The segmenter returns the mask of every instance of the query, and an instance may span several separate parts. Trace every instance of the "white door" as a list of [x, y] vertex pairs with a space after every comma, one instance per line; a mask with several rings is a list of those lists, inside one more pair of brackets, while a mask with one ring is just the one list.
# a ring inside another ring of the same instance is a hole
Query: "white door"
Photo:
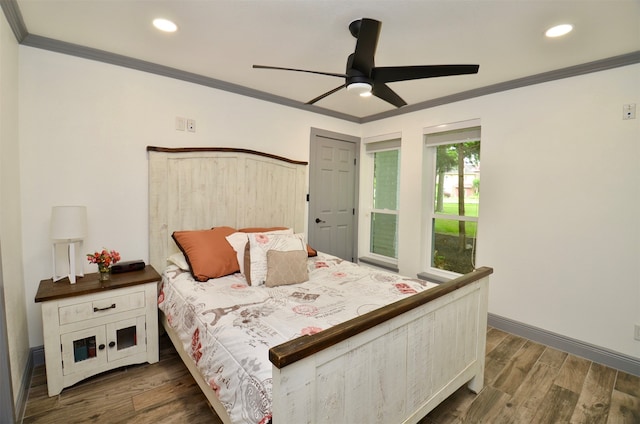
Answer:
[[328, 253], [349, 261], [355, 261], [357, 253], [355, 248], [357, 235], [356, 221], [357, 189], [357, 160], [359, 145], [359, 139], [355, 137], [316, 129], [312, 129], [310, 147], [309, 182], [309, 244], [317, 250]]

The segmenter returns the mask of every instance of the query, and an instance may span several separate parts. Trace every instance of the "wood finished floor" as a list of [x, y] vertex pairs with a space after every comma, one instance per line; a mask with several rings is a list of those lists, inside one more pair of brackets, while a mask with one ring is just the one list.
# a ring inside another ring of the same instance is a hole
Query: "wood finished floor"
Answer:
[[[640, 424], [640, 378], [533, 342], [490, 327], [487, 333], [485, 387], [477, 396], [464, 387], [456, 392], [422, 420], [419, 424], [488, 423], [565, 423]], [[49, 398], [47, 392], [45, 366], [37, 367], [34, 371], [24, 416], [23, 423], [71, 424], [76, 423], [221, 423], [185, 367], [166, 336], [160, 337], [160, 359], [158, 363], [133, 366], [106, 373], [84, 381], [64, 390], [60, 395]]]

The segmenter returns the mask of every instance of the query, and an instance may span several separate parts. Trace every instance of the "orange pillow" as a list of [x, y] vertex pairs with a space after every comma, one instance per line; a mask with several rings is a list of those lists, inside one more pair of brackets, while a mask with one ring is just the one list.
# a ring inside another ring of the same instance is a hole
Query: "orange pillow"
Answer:
[[313, 257], [317, 256], [317, 251], [308, 244], [307, 243], [306, 248], [308, 257]]
[[190, 267], [193, 277], [198, 281], [207, 281], [208, 279], [215, 278], [239, 272], [239, 266], [237, 260], [236, 253], [225, 237], [237, 231], [230, 227], [218, 227], [210, 230], [182, 231], [177, 231], [172, 234], [172, 237], [184, 255]]

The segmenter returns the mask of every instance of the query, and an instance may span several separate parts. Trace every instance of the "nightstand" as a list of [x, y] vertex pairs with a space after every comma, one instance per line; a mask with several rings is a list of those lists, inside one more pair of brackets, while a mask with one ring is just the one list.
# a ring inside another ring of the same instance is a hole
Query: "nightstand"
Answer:
[[111, 275], [111, 281], [99, 282], [98, 273], [89, 274], [77, 279], [77, 283], [72, 285], [67, 278], [54, 283], [51, 279], [41, 281], [34, 302], [42, 302], [42, 313], [47, 382], [49, 396], [57, 395], [65, 388], [93, 375], [122, 366], [146, 362], [155, 363], [159, 360], [157, 305], [157, 286], [161, 276], [149, 265], [142, 270]]

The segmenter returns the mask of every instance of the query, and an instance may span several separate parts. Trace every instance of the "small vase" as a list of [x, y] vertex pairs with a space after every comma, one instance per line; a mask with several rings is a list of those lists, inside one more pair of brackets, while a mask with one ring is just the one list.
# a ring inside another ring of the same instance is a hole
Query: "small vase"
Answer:
[[99, 264], [99, 281], [109, 281], [110, 279], [111, 272], [111, 268], [107, 266], [104, 266]]

